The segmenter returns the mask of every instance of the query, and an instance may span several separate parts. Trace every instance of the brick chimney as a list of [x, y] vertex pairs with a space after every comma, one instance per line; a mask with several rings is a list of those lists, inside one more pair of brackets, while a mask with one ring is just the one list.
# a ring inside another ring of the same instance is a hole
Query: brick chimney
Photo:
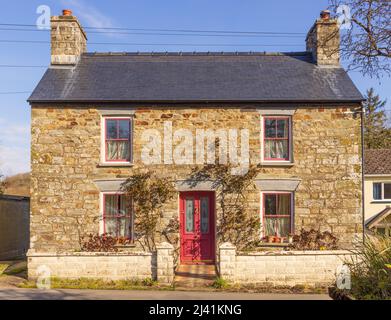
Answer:
[[63, 10], [61, 16], [51, 16], [51, 65], [75, 65], [78, 61], [82, 53], [86, 52], [86, 48], [87, 38], [85, 33], [77, 18], [73, 16], [71, 10]]
[[339, 28], [337, 20], [330, 17], [330, 11], [324, 9], [320, 14], [320, 18], [318, 18], [308, 33], [306, 39], [306, 50], [312, 53], [314, 59], [318, 66], [327, 67], [340, 67], [340, 56], [339, 52], [340, 42], [340, 37]]

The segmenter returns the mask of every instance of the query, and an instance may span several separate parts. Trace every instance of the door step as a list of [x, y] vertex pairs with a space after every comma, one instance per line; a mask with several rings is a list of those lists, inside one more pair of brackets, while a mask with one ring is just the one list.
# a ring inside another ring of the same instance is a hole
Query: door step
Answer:
[[199, 287], [199, 288], [204, 287], [208, 287], [212, 285], [216, 278], [216, 270], [215, 265], [179, 265], [175, 273], [175, 286], [180, 287], [194, 288]]

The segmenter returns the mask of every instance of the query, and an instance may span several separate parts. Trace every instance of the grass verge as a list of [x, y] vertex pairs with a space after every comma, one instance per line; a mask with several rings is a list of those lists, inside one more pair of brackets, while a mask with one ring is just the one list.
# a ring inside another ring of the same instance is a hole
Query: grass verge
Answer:
[[[80, 278], [78, 279], [68, 279], [52, 277], [50, 281], [50, 287], [53, 289], [85, 289], [108, 290], [174, 290], [172, 286], [168, 286], [160, 285], [155, 281], [149, 278], [142, 280], [121, 280], [111, 281], [99, 279]], [[36, 282], [32, 281], [26, 281], [18, 285], [18, 287], [23, 288], [37, 288]]]

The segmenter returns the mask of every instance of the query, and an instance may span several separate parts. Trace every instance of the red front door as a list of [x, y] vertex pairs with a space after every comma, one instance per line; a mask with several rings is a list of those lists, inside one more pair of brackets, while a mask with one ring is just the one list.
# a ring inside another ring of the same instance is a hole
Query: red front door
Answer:
[[180, 224], [181, 246], [181, 263], [188, 264], [213, 264], [215, 261], [215, 210], [214, 206], [215, 202], [214, 196], [214, 192], [196, 191], [198, 192], [184, 192], [180, 193]]

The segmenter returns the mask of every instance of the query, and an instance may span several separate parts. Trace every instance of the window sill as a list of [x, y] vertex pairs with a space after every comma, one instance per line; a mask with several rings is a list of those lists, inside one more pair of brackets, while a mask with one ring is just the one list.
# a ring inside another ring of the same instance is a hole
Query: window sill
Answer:
[[118, 163], [112, 162], [114, 163], [108, 163], [104, 162], [106, 163], [100, 163], [96, 166], [99, 168], [100, 167], [131, 167], [135, 165], [132, 163]]
[[391, 203], [391, 200], [372, 200], [371, 203], [376, 204], [387, 204]]
[[261, 166], [278, 166], [289, 167], [294, 166], [294, 163], [292, 162], [275, 161], [274, 161], [265, 161], [260, 163]]
[[259, 247], [286, 247], [291, 245], [292, 244], [287, 242], [279, 243], [272, 243], [264, 242], [260, 244], [259, 243]]
[[114, 246], [114, 247], [119, 248], [125, 248], [123, 249], [130, 248], [135, 248], [136, 246], [136, 244], [127, 244], [123, 245], [121, 244], [117, 244], [115, 245]]

